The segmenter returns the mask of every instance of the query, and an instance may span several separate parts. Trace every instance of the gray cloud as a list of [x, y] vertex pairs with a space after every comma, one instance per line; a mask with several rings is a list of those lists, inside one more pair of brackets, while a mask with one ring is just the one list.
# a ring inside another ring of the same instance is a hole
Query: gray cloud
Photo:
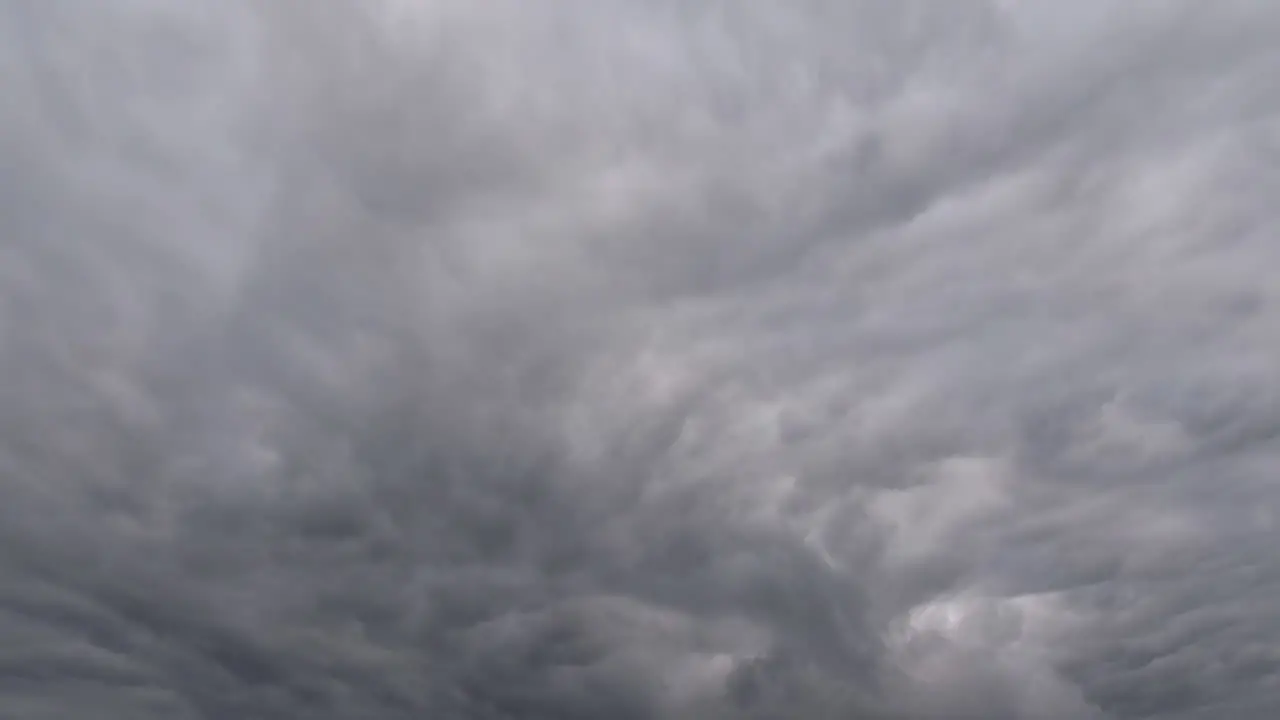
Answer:
[[705, 2], [240, 1], [11, 1], [0, 6], [0, 424], [0, 716], [18, 718], [1011, 718], [1263, 718], [1279, 702], [1275, 466], [1280, 420], [1275, 293], [1280, 13], [1264, 2]]

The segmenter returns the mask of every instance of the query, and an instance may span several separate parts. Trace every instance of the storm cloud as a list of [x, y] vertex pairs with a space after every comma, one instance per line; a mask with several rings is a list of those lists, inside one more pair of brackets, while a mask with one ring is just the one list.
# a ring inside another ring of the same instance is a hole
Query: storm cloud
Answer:
[[272, 0], [0, 0], [0, 718], [40, 718], [842, 719], [1260, 720], [1280, 706], [1280, 209], [1280, 5], [1262, 0], [789, 0]]

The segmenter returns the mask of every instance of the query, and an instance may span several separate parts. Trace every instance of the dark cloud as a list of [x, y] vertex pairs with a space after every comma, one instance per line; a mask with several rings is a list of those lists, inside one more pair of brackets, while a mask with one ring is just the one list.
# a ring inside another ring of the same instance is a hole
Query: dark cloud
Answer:
[[0, 717], [27, 718], [964, 718], [1264, 718], [1280, 700], [1278, 501], [1271, 477], [1280, 429], [1276, 295], [1280, 14], [1268, 2], [826, 1], [476, 3], [451, 0], [10, 1], [0, 5], [0, 519]]

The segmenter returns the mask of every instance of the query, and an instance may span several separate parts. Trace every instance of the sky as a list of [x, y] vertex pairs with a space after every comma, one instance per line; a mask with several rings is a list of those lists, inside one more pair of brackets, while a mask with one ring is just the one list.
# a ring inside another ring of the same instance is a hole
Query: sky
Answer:
[[1280, 283], [1280, 4], [1264, 0], [545, 0], [0, 0], [0, 716], [7, 719], [876, 720], [1255, 720], [1280, 708]]

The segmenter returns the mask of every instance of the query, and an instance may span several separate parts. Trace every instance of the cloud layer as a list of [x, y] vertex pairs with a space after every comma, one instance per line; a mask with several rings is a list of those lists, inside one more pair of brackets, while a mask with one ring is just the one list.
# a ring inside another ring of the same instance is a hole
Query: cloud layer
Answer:
[[8, 0], [0, 15], [0, 633], [0, 715], [6, 718], [574, 718], [1263, 719], [1280, 703], [1280, 496], [1272, 475], [1280, 456], [1280, 242], [1280, 7], [1261, 1], [855, 0], [735, 1], [196, 0]]

